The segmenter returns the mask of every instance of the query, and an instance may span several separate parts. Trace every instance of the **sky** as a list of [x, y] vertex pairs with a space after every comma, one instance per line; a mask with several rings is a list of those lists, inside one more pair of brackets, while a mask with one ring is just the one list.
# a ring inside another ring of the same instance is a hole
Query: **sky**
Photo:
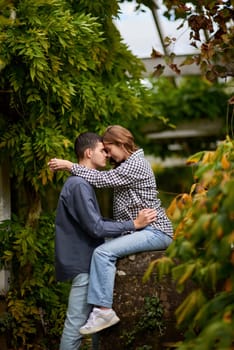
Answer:
[[[121, 6], [121, 12], [118, 20], [115, 21], [117, 27], [120, 32], [124, 42], [126, 43], [133, 54], [141, 58], [146, 58], [151, 56], [152, 48], [162, 53], [163, 53], [159, 38], [152, 14], [146, 7], [142, 6], [145, 12], [138, 12], [134, 11], [135, 7], [135, 2], [124, 2]], [[189, 43], [189, 29], [185, 27], [179, 30], [177, 28], [181, 23], [181, 21], [174, 21], [172, 22], [168, 20], [162, 15], [165, 8], [161, 3], [161, 0], [156, 1], [159, 6], [158, 15], [159, 13], [163, 37], [173, 37], [177, 39], [171, 50], [178, 55], [185, 54], [194, 53], [194, 48]]]

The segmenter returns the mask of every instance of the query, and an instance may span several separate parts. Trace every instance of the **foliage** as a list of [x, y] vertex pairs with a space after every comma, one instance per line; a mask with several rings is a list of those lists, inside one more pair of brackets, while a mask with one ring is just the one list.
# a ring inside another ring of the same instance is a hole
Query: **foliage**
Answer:
[[7, 311], [0, 317], [1, 332], [7, 335], [8, 346], [17, 348], [21, 346], [25, 349], [35, 349], [35, 347], [40, 345], [40, 349], [57, 349], [59, 338], [63, 325], [66, 309], [69, 284], [56, 283], [54, 269], [54, 217], [42, 216], [36, 230], [25, 228], [24, 223], [19, 222], [18, 218], [14, 217], [12, 221], [6, 221], [0, 225], [1, 241], [2, 248], [0, 257], [1, 265], [7, 267], [11, 271], [10, 290], [6, 295]]
[[[202, 75], [205, 75], [207, 79], [213, 81], [220, 77], [234, 76], [234, 37], [233, 16], [234, 12], [233, 5], [233, 1], [222, 0], [218, 1], [214, 0], [193, 0], [189, 1], [183, 0], [163, 0], [162, 2], [166, 9], [163, 15], [172, 21], [181, 20], [178, 29], [183, 28], [187, 25], [190, 31], [190, 45], [198, 49], [196, 54], [188, 56], [181, 65], [189, 65], [195, 63], [200, 67]], [[180, 67], [174, 62], [175, 55], [173, 48], [176, 38], [165, 36], [164, 43], [168, 53], [164, 56], [165, 62], [176, 74], [180, 74]], [[136, 10], [141, 10], [142, 3], [152, 11], [157, 10], [157, 3], [153, 0], [136, 0]], [[159, 64], [155, 66], [154, 76], [160, 76], [164, 71], [165, 66]], [[157, 58], [164, 55], [153, 49], [152, 56], [157, 64]]]
[[[6, 294], [7, 312], [1, 323], [3, 329], [7, 329], [11, 345], [17, 348], [57, 348], [57, 344], [53, 344], [52, 338], [57, 339], [63, 323], [67, 300], [67, 285], [56, 284], [54, 277], [53, 226], [54, 216], [44, 216], [48, 205], [51, 187], [58, 188], [67, 175], [61, 173], [54, 176], [47, 166], [48, 160], [53, 156], [74, 158], [73, 151], [73, 143], [77, 134], [86, 130], [101, 131], [109, 124], [140, 118], [143, 114], [147, 117], [151, 117], [152, 111], [149, 92], [142, 84], [140, 79], [143, 68], [141, 61], [134, 56], [121, 41], [120, 35], [112, 21], [112, 17], [117, 15], [118, 2], [114, 0], [110, 1], [36, 0], [0, 0], [0, 105], [0, 163], [8, 161], [10, 170], [12, 198], [12, 210], [17, 216], [1, 226], [1, 264], [9, 266], [12, 273], [10, 291]], [[41, 345], [36, 343], [41, 340]]]
[[[173, 2], [167, 0], [163, 1], [167, 8], [167, 10], [164, 15], [170, 19], [182, 19], [179, 28], [182, 28], [186, 22], [190, 30], [190, 44], [198, 49], [198, 53], [187, 57], [181, 65], [189, 65], [193, 63], [199, 65], [202, 74], [206, 76], [209, 80], [213, 81], [220, 77], [234, 76], [234, 68], [233, 63], [234, 52], [233, 47], [234, 33], [232, 24], [233, 16], [233, 4], [229, 1], [205, 1], [201, 2], [196, 0], [188, 2], [173, 1]], [[174, 62], [174, 52], [166, 56], [166, 60], [171, 68], [173, 70], [177, 73], [181, 72], [179, 68]], [[174, 38], [165, 38], [165, 43], [167, 47], [174, 43]]]
[[[181, 149], [176, 152], [174, 151], [173, 155], [178, 155], [183, 157], [187, 157], [197, 151], [208, 147], [207, 143], [216, 142], [217, 137], [223, 139], [226, 133], [225, 116], [228, 115], [228, 118], [231, 122], [231, 109], [228, 113], [226, 108], [229, 108], [229, 101], [231, 97], [232, 84], [230, 82], [230, 92], [229, 89], [229, 84], [218, 83], [212, 83], [203, 77], [199, 76], [188, 76], [180, 78], [176, 84], [174, 80], [166, 77], [161, 77], [157, 79], [150, 79], [151, 86], [150, 91], [152, 95], [152, 104], [154, 111], [154, 116], [147, 120], [144, 118], [137, 120], [130, 127], [136, 137], [138, 144], [142, 146], [147, 154], [159, 155], [163, 158], [167, 155], [172, 153], [168, 148], [169, 142], [173, 143], [177, 143], [181, 145]], [[167, 130], [172, 130], [177, 128], [192, 129], [202, 127], [202, 124], [208, 122], [212, 121], [217, 122], [222, 126], [217, 128], [215, 136], [211, 134], [206, 139], [202, 137], [196, 137], [188, 139], [185, 134], [183, 139], [174, 137], [170, 140], [167, 138], [163, 139], [151, 139], [145, 135], [155, 133]]]
[[[139, 320], [135, 326], [131, 331], [124, 331], [121, 337], [124, 341], [126, 347], [130, 347], [134, 343], [136, 336], [145, 332], [154, 330], [158, 331], [159, 336], [163, 335], [165, 331], [165, 325], [163, 319], [163, 308], [160, 300], [156, 295], [151, 297], [145, 297], [144, 304], [144, 308]], [[144, 345], [143, 347], [138, 350], [148, 348], [147, 345]]]
[[[202, 74], [205, 74], [208, 79], [212, 81], [220, 77], [234, 76], [234, 64], [233, 66], [234, 50], [233, 46], [234, 38], [234, 32], [232, 23], [234, 10], [232, 2], [224, 0], [218, 1], [212, 1], [208, 0], [204, 1], [193, 0], [188, 2], [177, 0], [173, 1], [167, 0], [163, 1], [167, 8], [165, 15], [170, 19], [181, 19], [181, 23], [180, 27], [183, 27], [186, 22], [190, 30], [190, 44], [198, 49], [199, 53], [191, 57], [187, 58], [183, 64], [190, 64], [194, 62], [200, 66]], [[173, 54], [170, 55], [172, 69], [176, 70], [178, 68], [173, 66]], [[166, 39], [168, 45], [170, 45], [174, 38]]]
[[164, 324], [162, 319], [163, 315], [163, 308], [160, 300], [158, 297], [154, 296], [155, 297], [146, 297], [145, 300], [144, 311], [142, 316], [140, 320], [139, 319], [138, 327], [142, 330], [150, 330], [157, 329], [159, 333], [160, 336], [164, 334]]
[[231, 349], [234, 341], [234, 276], [233, 272], [234, 258], [234, 236], [233, 231], [234, 209], [233, 203], [234, 187], [234, 142], [228, 138], [220, 144], [214, 152], [200, 152], [191, 157], [188, 161], [189, 164], [197, 164], [195, 175], [196, 182], [192, 187], [190, 193], [181, 195], [176, 198], [168, 209], [168, 214], [171, 218], [175, 227], [175, 239], [166, 252], [166, 256], [152, 263], [147, 272], [145, 279], [150, 274], [153, 268], [157, 269], [160, 278], [170, 274], [176, 283], [178, 291], [182, 291], [189, 280], [195, 285], [192, 291], [176, 310], [177, 324], [185, 333], [185, 341], [177, 345], [177, 349], [182, 350]]
[[[133, 56], [122, 42], [119, 34], [112, 22], [112, 17], [118, 14], [118, 2], [114, 0], [110, 1], [36, 0], [0, 0], [0, 101], [1, 105], [0, 118], [0, 161], [9, 160], [12, 183], [12, 198], [21, 198], [14, 209], [18, 216], [13, 216], [11, 221], [1, 224], [1, 264], [12, 270], [10, 291], [6, 294], [7, 310], [0, 321], [1, 329], [7, 332], [10, 345], [16, 348], [22, 347], [26, 349], [56, 349], [58, 337], [63, 323], [67, 300], [68, 284], [56, 284], [54, 278], [53, 241], [54, 217], [42, 215], [44, 202], [48, 201], [48, 189], [65, 178], [63, 172], [55, 177], [48, 171], [47, 162], [51, 156], [66, 157], [73, 159], [73, 142], [78, 133], [88, 130], [101, 131], [109, 124], [117, 123], [129, 126], [143, 118], [151, 118], [154, 112], [152, 93], [141, 84], [142, 62]], [[224, 326], [229, 324], [228, 308], [224, 318]], [[228, 33], [222, 42], [228, 46]], [[213, 306], [209, 305], [209, 316], [212, 312]], [[206, 272], [204, 265], [203, 271], [204, 277]], [[146, 5], [152, 1], [144, 1]], [[224, 294], [222, 302], [226, 302]], [[211, 281], [216, 281], [214, 275]], [[228, 21], [228, 14], [224, 19]]]
[[[72, 154], [73, 142], [78, 133], [87, 130], [99, 131], [112, 122], [118, 123], [145, 115], [152, 116], [148, 90], [141, 83], [140, 79], [143, 68], [141, 61], [132, 55], [121, 41], [120, 36], [112, 22], [112, 16], [117, 13], [117, 1], [112, 1], [112, 6], [103, 1], [90, 3], [86, 1], [77, 3], [63, 0], [22, 0], [24, 1], [0, 2], [2, 15], [0, 43], [1, 73], [0, 77], [1, 85], [0, 101], [3, 106], [0, 117], [1, 123], [0, 142], [1, 158], [9, 156], [12, 175], [16, 176], [17, 183], [21, 183], [22, 179], [26, 180], [35, 192], [42, 191], [45, 185], [52, 182], [52, 175], [46, 167], [48, 159], [55, 154], [60, 157]], [[105, 11], [105, 18], [101, 17]]]
[[170, 123], [177, 125], [184, 122], [190, 122], [196, 120], [201, 120], [205, 119], [214, 120], [218, 118], [222, 118], [226, 113], [227, 105], [230, 95], [225, 90], [227, 85], [219, 83], [212, 83], [201, 77], [192, 77], [190, 76], [181, 78], [177, 85], [171, 80], [164, 78], [157, 79], [152, 81], [152, 93], [154, 94], [156, 103], [155, 113], [158, 117], [162, 116], [170, 121]]

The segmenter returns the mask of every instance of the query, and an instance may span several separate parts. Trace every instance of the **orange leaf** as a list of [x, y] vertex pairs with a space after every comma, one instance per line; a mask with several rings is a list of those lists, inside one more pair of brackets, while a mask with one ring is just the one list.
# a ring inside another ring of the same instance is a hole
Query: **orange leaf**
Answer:
[[229, 169], [231, 164], [230, 163], [227, 159], [227, 155], [225, 154], [224, 153], [221, 160], [222, 168], [226, 170], [227, 169]]
[[224, 289], [225, 291], [230, 292], [232, 291], [232, 282], [230, 278], [228, 278], [225, 282]]
[[232, 321], [232, 312], [229, 310], [225, 312], [223, 316], [223, 321], [226, 323], [231, 323]]

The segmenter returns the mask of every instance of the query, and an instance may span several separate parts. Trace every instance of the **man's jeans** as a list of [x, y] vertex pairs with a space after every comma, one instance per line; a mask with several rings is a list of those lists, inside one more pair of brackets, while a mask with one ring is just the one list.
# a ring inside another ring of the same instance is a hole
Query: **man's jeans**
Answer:
[[73, 279], [69, 297], [67, 313], [59, 349], [62, 350], [76, 350], [80, 348], [82, 336], [79, 332], [80, 327], [84, 325], [87, 319], [92, 308], [92, 306], [87, 303], [87, 296], [89, 280], [89, 274], [85, 273], [79, 274]]
[[98, 306], [102, 306], [112, 308], [115, 276], [116, 270], [116, 259], [136, 253], [148, 251], [163, 250], [167, 248], [172, 241], [172, 238], [160, 231], [148, 226], [144, 229], [133, 233], [109, 240], [96, 248], [93, 254], [92, 259], [90, 273], [90, 279], [88, 291], [88, 303]]

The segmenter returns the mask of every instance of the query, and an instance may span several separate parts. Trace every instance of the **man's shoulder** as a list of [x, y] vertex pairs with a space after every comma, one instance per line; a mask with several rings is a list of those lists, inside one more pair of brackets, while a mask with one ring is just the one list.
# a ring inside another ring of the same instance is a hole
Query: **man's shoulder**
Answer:
[[65, 184], [69, 185], [72, 184], [76, 185], [74, 184], [84, 184], [90, 186], [91, 186], [88, 181], [78, 176], [72, 175], [68, 177], [65, 183]]
[[92, 197], [92, 199], [95, 195], [95, 192], [93, 187], [85, 180], [77, 176], [69, 176], [66, 180], [61, 190], [60, 195], [60, 199], [67, 200], [72, 197], [76, 198], [78, 196]]
[[93, 193], [94, 190], [92, 186], [87, 181], [82, 178], [78, 176], [69, 176], [65, 182], [64, 184], [61, 192], [62, 196], [66, 196], [69, 195], [69, 197], [71, 193], [75, 194], [77, 189], [78, 190], [84, 192], [89, 192], [90, 194]]

